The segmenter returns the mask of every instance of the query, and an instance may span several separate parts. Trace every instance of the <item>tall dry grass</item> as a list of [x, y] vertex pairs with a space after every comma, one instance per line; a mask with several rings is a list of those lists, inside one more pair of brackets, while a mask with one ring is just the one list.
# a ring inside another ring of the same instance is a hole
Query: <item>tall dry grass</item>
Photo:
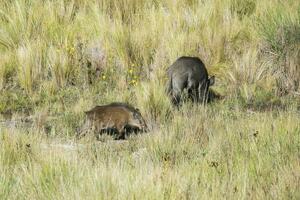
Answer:
[[[14, 120], [30, 115], [32, 123], [28, 127], [0, 128], [0, 199], [191, 199], [254, 199], [299, 199], [299, 116], [298, 111], [299, 82], [300, 2], [292, 0], [283, 1], [253, 0], [212, 0], [208, 1], [188, 0], [140, 0], [66, 1], [52, 0], [36, 1], [22, 0], [0, 1], [0, 113], [7, 114]], [[97, 104], [105, 104], [114, 101], [125, 101], [138, 107], [151, 127], [150, 134], [131, 136], [127, 142], [116, 143], [109, 140], [103, 143], [88, 138], [71, 145], [65, 145], [73, 141], [74, 130], [84, 121], [84, 111]], [[210, 73], [218, 78], [213, 89], [225, 96], [224, 100], [215, 102], [205, 107], [186, 104], [179, 110], [173, 109], [165, 93], [166, 68], [182, 55], [201, 57]]]
[[223, 110], [217, 111], [212, 107], [208, 108], [194, 107], [189, 111], [185, 110], [181, 114], [177, 113], [173, 119], [163, 124], [146, 135], [134, 136], [123, 142], [96, 142], [93, 138], [81, 140], [78, 144], [62, 138], [48, 138], [32, 130], [30, 134], [26, 134], [22, 131], [2, 129], [0, 147], [0, 186], [0, 199], [129, 199], [133, 198], [154, 199], [218, 199], [222, 198], [239, 199], [243, 198], [258, 199], [270, 198], [279, 199], [298, 199], [300, 181], [298, 156], [299, 152], [299, 114], [291, 110], [287, 112], [246, 113], [242, 111], [230, 111], [222, 106]]

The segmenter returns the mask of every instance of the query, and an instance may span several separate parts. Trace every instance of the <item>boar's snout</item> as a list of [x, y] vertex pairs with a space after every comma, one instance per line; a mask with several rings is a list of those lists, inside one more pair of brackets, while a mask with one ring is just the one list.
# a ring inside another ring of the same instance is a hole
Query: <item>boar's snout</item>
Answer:
[[134, 118], [136, 121], [138, 125], [138, 128], [143, 132], [148, 132], [149, 130], [147, 125], [139, 110], [137, 109], [136, 109], [133, 116], [134, 116]]

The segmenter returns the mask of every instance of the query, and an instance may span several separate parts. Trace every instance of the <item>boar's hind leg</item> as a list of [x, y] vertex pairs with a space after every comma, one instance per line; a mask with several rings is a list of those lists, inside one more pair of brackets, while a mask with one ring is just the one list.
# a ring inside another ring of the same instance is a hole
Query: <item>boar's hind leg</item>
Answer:
[[189, 77], [187, 87], [188, 95], [189, 99], [190, 99], [194, 102], [196, 102], [198, 99], [198, 89], [196, 85], [197, 85], [195, 80], [194, 80], [190, 78]]
[[180, 88], [174, 87], [172, 92], [171, 95], [172, 93], [171, 100], [173, 105], [178, 106], [180, 105], [181, 99], [181, 97], [182, 93], [181, 95], [182, 90]]
[[172, 90], [168, 91], [168, 95], [170, 96], [172, 104], [176, 106], [178, 106], [180, 102], [181, 98], [180, 91], [176, 91], [176, 89], [170, 89]]

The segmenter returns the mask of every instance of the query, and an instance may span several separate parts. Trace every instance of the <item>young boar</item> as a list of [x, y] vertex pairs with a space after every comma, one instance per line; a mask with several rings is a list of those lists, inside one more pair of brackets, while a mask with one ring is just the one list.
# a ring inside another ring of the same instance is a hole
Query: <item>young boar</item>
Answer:
[[84, 136], [88, 130], [92, 130], [96, 134], [100, 134], [104, 132], [117, 134], [116, 139], [125, 139], [125, 134], [133, 131], [135, 132], [140, 131], [144, 132], [147, 131], [147, 126], [139, 110], [135, 108], [128, 104], [115, 102], [107, 105], [97, 106], [90, 110], [85, 112], [86, 114], [86, 121], [82, 129], [81, 133], [77, 134], [80, 136]]

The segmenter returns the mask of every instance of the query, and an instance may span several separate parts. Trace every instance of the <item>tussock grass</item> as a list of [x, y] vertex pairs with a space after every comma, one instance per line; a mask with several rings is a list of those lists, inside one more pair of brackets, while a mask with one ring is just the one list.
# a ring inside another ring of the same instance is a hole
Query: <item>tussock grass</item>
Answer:
[[[74, 0], [70, 1], [50, 0], [38, 1], [12, 0], [0, 2], [0, 108], [1, 118], [11, 118], [18, 123], [27, 125], [13, 128], [0, 128], [0, 199], [219, 199], [223, 198], [234, 199], [300, 199], [299, 159], [299, 65], [300, 1], [214, 0], [208, 1], [186, 0], [114, 0], [92, 1]], [[97, 141], [91, 136], [77, 142], [74, 138], [75, 131], [84, 120], [84, 112], [96, 105], [113, 102], [126, 102], [138, 107], [149, 125], [150, 133], [130, 136], [127, 141], [119, 142], [112, 141], [110, 137], [102, 138], [106, 142]], [[212, 88], [226, 98], [221, 101], [216, 101], [207, 106], [193, 105], [188, 101], [178, 110], [173, 108], [165, 92], [167, 67], [182, 55], [201, 57], [211, 75], [216, 75], [216, 84]], [[30, 122], [17, 121], [24, 116], [30, 116]]]

